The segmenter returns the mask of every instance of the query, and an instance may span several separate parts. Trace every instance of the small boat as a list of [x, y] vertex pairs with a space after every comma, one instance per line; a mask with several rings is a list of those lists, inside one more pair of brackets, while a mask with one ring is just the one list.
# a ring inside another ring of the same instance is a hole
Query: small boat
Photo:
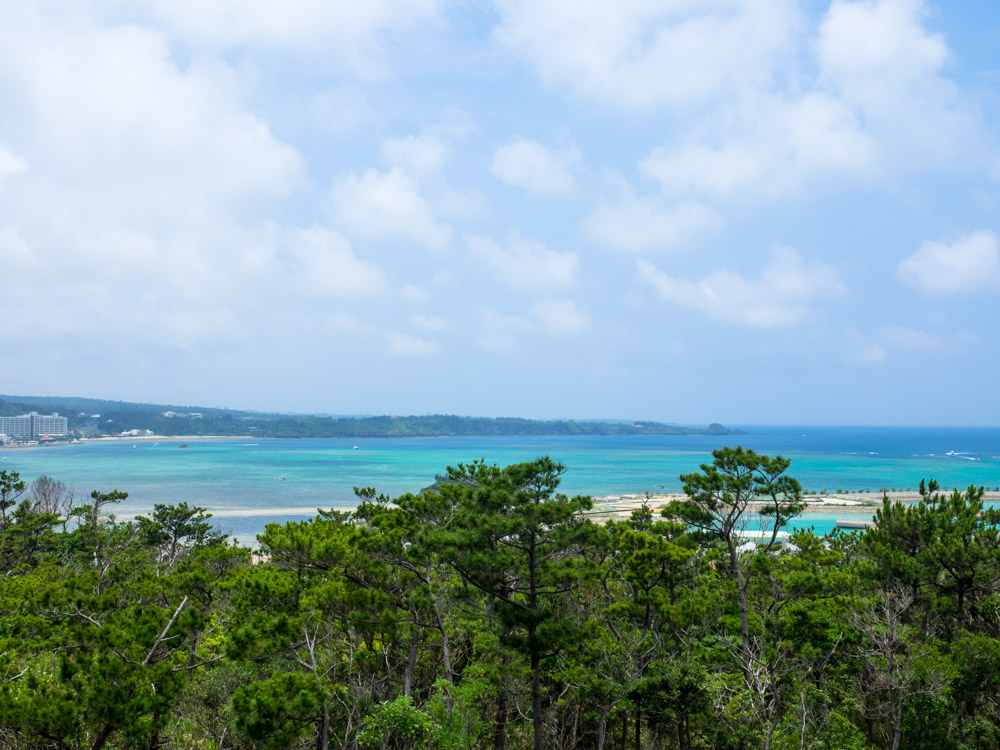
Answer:
[[354, 445], [352, 449], [352, 450], [356, 450], [360, 448], [359, 447], [358, 445]]
[[180, 449], [187, 449], [188, 447], [188, 445], [186, 444], [182, 444], [177, 447]]
[[159, 447], [159, 443], [157, 442], [156, 441], [153, 445], [153, 447]]
[[282, 481], [286, 480], [285, 479], [285, 477], [280, 475], [275, 477], [275, 480]]
[[132, 445], [132, 449], [136, 449], [138, 445], [134, 444]]

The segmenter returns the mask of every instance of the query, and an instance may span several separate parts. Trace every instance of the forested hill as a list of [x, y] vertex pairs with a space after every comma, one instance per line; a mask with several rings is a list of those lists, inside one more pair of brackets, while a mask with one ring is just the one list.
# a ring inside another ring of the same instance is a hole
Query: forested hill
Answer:
[[996, 750], [1000, 745], [1000, 510], [987, 507], [982, 488], [942, 495], [937, 481], [921, 482], [919, 502], [884, 501], [869, 529], [820, 537], [803, 528], [783, 536], [781, 525], [808, 526], [789, 460], [723, 447], [697, 472], [681, 475], [687, 498], [596, 524], [591, 498], [558, 493], [565, 467], [546, 457], [502, 467], [485, 460], [446, 469], [433, 490], [391, 498], [363, 488], [353, 511], [319, 510], [313, 519], [267, 524], [255, 550], [231, 544], [204, 508], [181, 501], [129, 520], [129, 497], [118, 490], [81, 497], [56, 479], [41, 476], [28, 487], [18, 473], [0, 468], [0, 750], [189, 750], [836, 750]]
[[71, 429], [83, 434], [114, 434], [133, 429], [150, 430], [159, 435], [246, 435], [281, 438], [308, 437], [340, 437], [351, 438], [374, 437], [490, 436], [531, 435], [690, 435], [695, 434], [724, 435], [744, 433], [714, 423], [703, 429], [653, 422], [542, 420], [510, 418], [468, 417], [447, 415], [403, 416], [328, 416], [268, 413], [190, 406], [161, 405], [69, 397], [32, 397], [2, 395], [0, 399], [0, 415], [19, 414], [32, 409], [46, 414], [55, 411], [68, 417]]

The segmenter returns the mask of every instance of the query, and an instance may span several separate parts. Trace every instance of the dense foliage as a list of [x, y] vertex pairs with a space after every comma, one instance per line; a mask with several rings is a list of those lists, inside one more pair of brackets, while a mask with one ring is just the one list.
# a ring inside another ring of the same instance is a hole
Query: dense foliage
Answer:
[[905, 505], [885, 500], [873, 529], [857, 534], [775, 533], [800, 511], [798, 483], [787, 475], [787, 460], [724, 448], [700, 471], [682, 477], [689, 500], [599, 525], [587, 519], [591, 500], [557, 493], [563, 467], [546, 458], [502, 468], [479, 461], [449, 469], [432, 490], [391, 499], [361, 488], [356, 512], [322, 511], [311, 521], [267, 526], [256, 552], [233, 545], [213, 530], [203, 509], [182, 503], [126, 523], [114, 517], [126, 493], [96, 491], [85, 502], [48, 477], [26, 486], [15, 473], [0, 471], [0, 748], [423, 748], [564, 749], [575, 748], [976, 749], [1000, 746], [1000, 550], [994, 510], [984, 509], [981, 489], [942, 495], [934, 482], [921, 484], [921, 502]]

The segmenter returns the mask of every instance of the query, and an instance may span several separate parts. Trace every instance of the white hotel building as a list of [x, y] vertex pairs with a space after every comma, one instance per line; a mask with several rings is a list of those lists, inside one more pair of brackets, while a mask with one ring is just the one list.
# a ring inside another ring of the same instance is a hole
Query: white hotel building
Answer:
[[33, 411], [25, 415], [15, 416], [0, 416], [0, 433], [12, 438], [22, 438], [35, 439], [44, 435], [55, 436], [64, 436], [68, 434], [68, 421], [66, 417], [60, 416], [56, 413], [49, 415], [41, 415]]

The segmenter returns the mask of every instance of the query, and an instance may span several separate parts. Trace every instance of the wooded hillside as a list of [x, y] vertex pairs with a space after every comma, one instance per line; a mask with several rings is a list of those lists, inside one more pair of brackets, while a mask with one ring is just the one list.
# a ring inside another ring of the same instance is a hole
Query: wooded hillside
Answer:
[[871, 530], [820, 537], [800, 530], [785, 545], [775, 530], [799, 512], [799, 489], [786, 460], [723, 448], [712, 463], [682, 478], [688, 500], [600, 525], [587, 520], [590, 499], [557, 493], [563, 467], [546, 458], [502, 468], [481, 462], [451, 468], [433, 491], [391, 499], [361, 488], [356, 512], [321, 511], [312, 521], [267, 526], [256, 552], [233, 545], [212, 528], [204, 510], [182, 503], [124, 523], [113, 515], [127, 508], [127, 494], [106, 488], [81, 499], [50, 478], [25, 487], [15, 473], [0, 472], [0, 748], [403, 748], [584, 749], [914, 748], [931, 750], [997, 747], [1000, 742], [1000, 554], [995, 511], [984, 509], [979, 489], [940, 495], [934, 482], [921, 485], [921, 502], [907, 506], [886, 500]]

